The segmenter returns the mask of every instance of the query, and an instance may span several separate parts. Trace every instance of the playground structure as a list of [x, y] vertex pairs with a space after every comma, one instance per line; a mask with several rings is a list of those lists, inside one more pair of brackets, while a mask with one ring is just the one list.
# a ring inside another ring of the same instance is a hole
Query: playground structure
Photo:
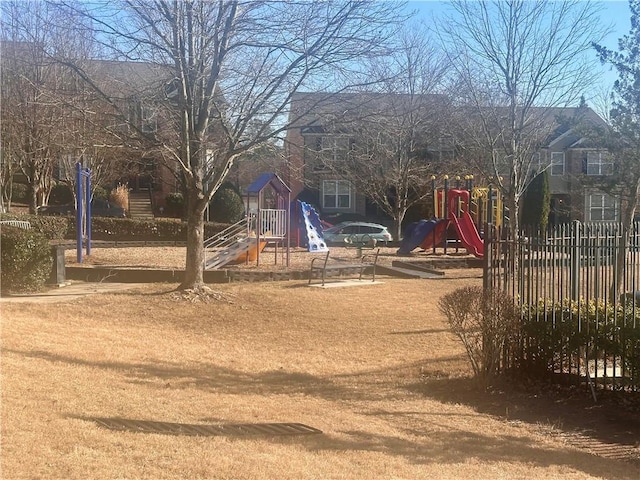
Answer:
[[490, 187], [474, 187], [472, 182], [473, 176], [466, 176], [464, 188], [460, 185], [460, 177], [456, 178], [456, 188], [450, 188], [449, 178], [445, 175], [443, 188], [436, 188], [436, 179], [432, 176], [432, 183], [434, 214], [434, 218], [413, 223], [406, 230], [398, 254], [406, 255], [419, 246], [424, 250], [432, 250], [441, 245], [446, 249], [447, 233], [450, 227], [454, 228], [457, 238], [468, 253], [480, 258], [484, 257], [484, 243], [481, 233], [485, 225], [490, 224], [501, 227], [505, 219], [503, 202], [499, 191]]
[[278, 257], [278, 247], [281, 247], [284, 263], [289, 267], [290, 259], [290, 188], [274, 173], [265, 173], [260, 176], [247, 188], [246, 199], [246, 214], [243, 219], [214, 236], [204, 241], [205, 255], [204, 265], [205, 269], [217, 269], [229, 264], [235, 264], [256, 261], [256, 265], [260, 265], [260, 254], [268, 244], [274, 244], [276, 251], [276, 262]]
[[305, 242], [309, 252], [328, 252], [328, 248], [323, 238], [323, 226], [317, 213], [312, 206], [297, 199], [297, 206], [296, 211], [299, 215], [298, 241], [302, 238]]

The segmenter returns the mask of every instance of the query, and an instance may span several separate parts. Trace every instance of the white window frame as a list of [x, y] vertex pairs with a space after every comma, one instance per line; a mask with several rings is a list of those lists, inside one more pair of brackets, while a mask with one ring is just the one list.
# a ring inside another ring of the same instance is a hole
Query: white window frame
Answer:
[[[620, 207], [618, 198], [603, 192], [596, 191], [586, 193], [585, 204], [585, 218], [590, 222], [613, 222], [618, 221]], [[593, 214], [599, 212], [598, 216]], [[609, 215], [605, 214], [609, 211]]]
[[537, 153], [532, 154], [530, 163], [529, 168], [529, 174], [531, 178], [534, 178], [543, 171], [543, 166], [541, 162], [541, 155], [538, 151]]
[[[352, 201], [352, 192], [351, 183], [347, 180], [323, 180], [322, 187], [322, 202], [323, 208], [330, 209], [348, 210], [351, 209]], [[340, 205], [340, 199], [344, 200], [346, 197], [347, 205]], [[327, 201], [329, 197], [333, 197], [334, 202], [328, 202]], [[334, 205], [329, 204], [334, 203]]]
[[613, 162], [606, 151], [587, 151], [587, 157], [586, 174], [589, 176], [609, 176], [613, 175]]
[[[552, 176], [561, 176], [565, 175], [566, 169], [565, 156], [565, 152], [551, 152], [550, 155], [549, 174]], [[557, 173], [554, 167], [559, 167], [557, 166], [561, 166], [561, 173]]]
[[149, 106], [141, 105], [140, 110], [141, 130], [146, 133], [154, 133], [158, 130], [157, 110]]
[[335, 162], [343, 161], [345, 160], [350, 148], [350, 137], [341, 135], [339, 136], [321, 136], [320, 149], [323, 155], [323, 159]]

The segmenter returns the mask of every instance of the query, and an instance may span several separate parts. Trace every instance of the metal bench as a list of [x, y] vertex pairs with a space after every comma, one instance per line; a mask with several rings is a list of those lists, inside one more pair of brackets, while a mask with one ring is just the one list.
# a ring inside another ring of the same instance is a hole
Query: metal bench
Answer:
[[354, 262], [353, 259], [345, 259], [334, 257], [330, 257], [330, 251], [327, 252], [325, 256], [312, 258], [309, 274], [309, 284], [312, 283], [313, 278], [320, 278], [323, 287], [325, 284], [326, 278], [328, 273], [336, 273], [339, 275], [345, 272], [352, 271], [356, 271], [359, 275], [358, 279], [361, 280], [363, 275], [367, 269], [371, 269], [372, 277], [372, 281], [375, 281], [375, 273], [379, 252], [378, 248], [375, 253], [360, 256], [360, 262]]

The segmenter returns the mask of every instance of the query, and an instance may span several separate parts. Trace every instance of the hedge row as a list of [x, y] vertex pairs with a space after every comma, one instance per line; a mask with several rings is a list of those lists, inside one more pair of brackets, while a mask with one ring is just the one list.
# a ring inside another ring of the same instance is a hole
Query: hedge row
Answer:
[[[92, 218], [92, 239], [99, 240], [140, 241], [186, 241], [187, 233], [187, 223], [174, 219], [137, 220], [116, 218], [97, 218]], [[230, 226], [227, 224], [205, 222], [205, 238], [208, 238]], [[70, 238], [75, 238], [75, 223], [70, 230]]]
[[[126, 241], [186, 241], [186, 223], [175, 219], [136, 220], [125, 218], [114, 218], [92, 217], [92, 239], [97, 240]], [[47, 216], [23, 214], [1, 214], [0, 220], [6, 220], [11, 219], [27, 221], [31, 223], [32, 229], [43, 234], [47, 238], [51, 240], [70, 239], [76, 239], [76, 233], [75, 218], [68, 216]], [[230, 225], [222, 223], [205, 222], [205, 238], [208, 238], [223, 230]]]
[[15, 220], [28, 221], [31, 225], [32, 229], [43, 234], [47, 239], [54, 240], [68, 238], [69, 229], [74, 222], [73, 217], [49, 216], [22, 214], [15, 214], [7, 213], [5, 214], [0, 214], [0, 220]]
[[562, 355], [578, 355], [585, 347], [591, 358], [595, 358], [601, 355], [617, 357], [632, 376], [636, 385], [640, 384], [640, 309], [634, 307], [631, 303], [616, 306], [600, 301], [576, 302], [569, 300], [558, 302], [544, 302], [524, 308], [522, 323], [523, 357], [519, 361], [531, 371], [543, 371], [553, 368]]

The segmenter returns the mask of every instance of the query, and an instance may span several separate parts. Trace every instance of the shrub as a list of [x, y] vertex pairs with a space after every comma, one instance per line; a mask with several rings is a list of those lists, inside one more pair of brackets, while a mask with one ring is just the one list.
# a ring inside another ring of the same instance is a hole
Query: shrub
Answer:
[[93, 190], [93, 194], [92, 198], [95, 199], [108, 200], [109, 196], [109, 192], [103, 187], [99, 185], [95, 186]]
[[165, 197], [166, 213], [167, 215], [181, 218], [184, 213], [184, 207], [185, 203], [183, 193], [170, 193]]
[[129, 188], [125, 185], [119, 184], [116, 188], [112, 189], [109, 196], [109, 201], [115, 205], [116, 205], [127, 210], [129, 209]]
[[12, 201], [22, 203], [28, 203], [28, 186], [24, 184], [18, 183], [12, 183]]
[[[151, 220], [137, 220], [126, 218], [92, 217], [92, 239], [98, 240], [119, 241], [186, 241], [186, 223], [176, 219], [163, 218]], [[52, 216], [21, 214], [0, 214], [0, 220], [7, 220], [11, 219], [29, 221], [34, 231], [42, 233], [50, 240], [67, 239], [76, 239], [75, 219], [70, 216]], [[205, 239], [210, 237], [227, 228], [229, 224], [210, 222], [205, 222]]]
[[[178, 241], [182, 242], [186, 241], [186, 223], [175, 219], [136, 220], [127, 218], [92, 217], [92, 239], [96, 240], [119, 241]], [[228, 227], [228, 224], [205, 222], [205, 239], [210, 237]], [[69, 238], [75, 238], [75, 225], [71, 225]]]
[[508, 367], [502, 360], [508, 357], [516, 347], [519, 330], [519, 318], [512, 298], [506, 294], [501, 292], [485, 293], [481, 287], [463, 287], [443, 296], [439, 303], [440, 310], [444, 314], [453, 333], [460, 339], [464, 346], [475, 376], [478, 380], [485, 381], [497, 375]]
[[27, 221], [31, 224], [32, 230], [43, 234], [48, 240], [57, 240], [66, 238], [70, 238], [71, 232], [74, 222], [73, 217], [57, 216], [34, 215], [28, 214], [2, 214], [0, 217], [1, 220], [18, 220]]
[[62, 205], [69, 204], [74, 202], [74, 197], [71, 188], [67, 184], [61, 183], [56, 183], [52, 188], [49, 198], [49, 205]]
[[48, 240], [43, 234], [33, 230], [26, 230], [14, 227], [4, 227], [0, 235], [0, 259], [2, 266], [0, 277], [2, 292], [27, 292], [42, 289], [50, 274], [53, 261]]
[[243, 218], [245, 214], [245, 206], [242, 198], [235, 186], [229, 182], [224, 182], [214, 195], [210, 204], [210, 219], [217, 222], [228, 223], [234, 224]]
[[558, 364], [561, 357], [573, 356], [582, 359], [594, 360], [606, 356], [613, 356], [621, 358], [627, 371], [637, 383], [640, 373], [640, 310], [628, 304], [615, 305], [601, 301], [594, 300], [577, 302], [567, 299], [555, 302], [542, 300], [534, 305], [524, 307], [522, 314], [522, 328], [523, 348], [522, 357], [519, 361], [528, 372], [541, 373], [548, 371]]

